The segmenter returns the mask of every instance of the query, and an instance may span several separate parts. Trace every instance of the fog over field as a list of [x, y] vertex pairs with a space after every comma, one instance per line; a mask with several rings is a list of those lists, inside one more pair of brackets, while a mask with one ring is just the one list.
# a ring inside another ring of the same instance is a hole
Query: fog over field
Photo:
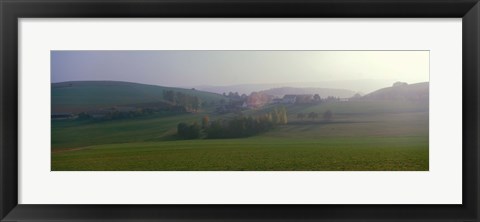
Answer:
[[248, 94], [255, 91], [278, 87], [313, 87], [346, 89], [364, 93], [368, 93], [397, 81], [412, 83], [429, 81], [429, 51], [423, 51], [202, 51], [154, 51], [51, 51], [52, 71], [52, 83], [58, 82], [90, 80], [107, 80], [122, 81], [176, 87], [198, 88], [204, 90], [218, 93], [232, 91]]

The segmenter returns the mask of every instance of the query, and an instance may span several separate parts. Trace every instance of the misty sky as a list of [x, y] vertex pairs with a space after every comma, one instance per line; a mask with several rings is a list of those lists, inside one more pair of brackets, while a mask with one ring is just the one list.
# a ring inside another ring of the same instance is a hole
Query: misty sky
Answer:
[[429, 81], [429, 51], [423, 51], [51, 51], [51, 73], [52, 82], [58, 82], [84, 80], [109, 80], [133, 82], [167, 86], [186, 86], [213, 85], [217, 86], [241, 84], [266, 83], [313, 82], [366, 79], [386, 79], [411, 83]]

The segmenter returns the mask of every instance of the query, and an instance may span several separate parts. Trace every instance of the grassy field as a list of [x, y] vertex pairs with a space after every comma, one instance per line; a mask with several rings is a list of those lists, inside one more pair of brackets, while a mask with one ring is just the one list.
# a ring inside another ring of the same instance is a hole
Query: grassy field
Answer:
[[[331, 104], [315, 105], [288, 105], [289, 123], [266, 133], [249, 138], [208, 140], [209, 139], [183, 140], [174, 140], [175, 128], [179, 122], [199, 121], [205, 113], [174, 115], [158, 115], [124, 120], [102, 121], [78, 121], [74, 120], [52, 121], [52, 170], [141, 170], [145, 171], [154, 170], [162, 171], [171, 170], [260, 170], [267, 171], [271, 170], [282, 171], [286, 170], [319, 171], [344, 170], [352, 171], [373, 170], [408, 170], [413, 171], [429, 169], [428, 128], [428, 105], [408, 103], [357, 102], [340, 102]], [[334, 112], [333, 122], [323, 122], [322, 120], [296, 119], [296, 113], [322, 112], [328, 109]], [[244, 112], [245, 114], [262, 112], [262, 110]], [[265, 112], [274, 107], [266, 107]]]
[[108, 121], [52, 121], [52, 150], [81, 147], [102, 144], [110, 144], [127, 143], [145, 141], [160, 141], [170, 138], [168, 137], [176, 133], [176, 127], [179, 122], [199, 121], [203, 114], [185, 114], [181, 115], [157, 115], [128, 119]]
[[245, 139], [209, 140], [195, 140], [131, 143], [124, 144], [89, 146], [73, 151], [62, 151], [54, 153], [52, 170], [105, 170], [109, 171], [122, 170], [130, 171], [139, 170], [156, 170], [160, 171], [169, 170], [259, 170], [263, 171], [268, 170], [284, 171], [297, 170], [307, 171], [322, 170], [428, 170], [428, 140], [424, 137], [407, 137], [375, 138], [363, 139], [358, 137], [344, 138], [304, 139], [283, 139], [265, 138], [261, 136]]

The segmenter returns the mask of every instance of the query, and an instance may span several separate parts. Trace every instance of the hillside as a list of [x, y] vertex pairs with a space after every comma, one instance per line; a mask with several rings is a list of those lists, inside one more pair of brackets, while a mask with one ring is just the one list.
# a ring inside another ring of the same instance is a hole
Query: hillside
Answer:
[[429, 82], [421, 82], [423, 83], [407, 84], [402, 84], [402, 83], [393, 86], [380, 89], [364, 96], [362, 99], [371, 100], [377, 100], [406, 101], [417, 101], [428, 102], [429, 98]]
[[324, 98], [330, 96], [332, 96], [342, 98], [347, 98], [351, 97], [356, 93], [354, 92], [349, 90], [339, 89], [317, 88], [305, 88], [285, 87], [281, 87], [279, 88], [274, 88], [266, 90], [260, 91], [263, 93], [279, 97], [283, 97], [284, 95], [291, 94], [297, 94], [295, 95], [304, 94], [319, 94], [319, 96]]
[[175, 88], [135, 83], [112, 81], [74, 81], [70, 82], [54, 83], [51, 86], [52, 113], [79, 112], [108, 107], [122, 105], [136, 104], [156, 102], [161, 102], [163, 99], [163, 91], [170, 90], [177, 92], [181, 92], [189, 95], [196, 96], [202, 101], [211, 102], [209, 101], [220, 100], [224, 97], [218, 94], [191, 89]]
[[222, 94], [223, 93], [233, 92], [237, 92], [240, 94], [249, 94], [252, 92], [257, 92], [263, 90], [275, 88], [289, 87], [298, 88], [313, 88], [336, 89], [347, 89], [364, 94], [372, 92], [378, 89], [388, 85], [395, 80], [389, 79], [356, 79], [352, 80], [341, 80], [329, 81], [307, 82], [299, 82], [277, 83], [266, 83], [244, 84], [229, 85], [223, 86], [206, 85], [202, 85], [192, 86], [195, 88], [204, 91]]

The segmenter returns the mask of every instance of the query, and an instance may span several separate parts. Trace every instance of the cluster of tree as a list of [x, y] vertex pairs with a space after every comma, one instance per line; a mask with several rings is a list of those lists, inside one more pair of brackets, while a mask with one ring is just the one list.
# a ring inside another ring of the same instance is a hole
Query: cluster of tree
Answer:
[[238, 138], [252, 136], [262, 132], [265, 132], [273, 128], [273, 124], [266, 115], [262, 115], [264, 116], [252, 117], [237, 116], [233, 119], [229, 120], [214, 120], [206, 130], [207, 138], [211, 139], [226, 138]]
[[328, 102], [333, 102], [338, 101], [341, 99], [338, 97], [330, 96], [323, 98], [318, 94], [314, 94], [312, 98], [312, 101], [317, 103]]
[[192, 111], [197, 112], [200, 108], [201, 103], [200, 99], [196, 96], [192, 96], [181, 92], [177, 92], [170, 90], [167, 90], [163, 91], [163, 99], [170, 102], [175, 105], [183, 106], [187, 111]]
[[230, 99], [235, 100], [245, 100], [248, 96], [245, 94], [239, 95], [239, 93], [237, 92], [229, 92], [228, 94], [224, 92], [222, 95]]
[[288, 121], [286, 109], [283, 107], [279, 109], [275, 109], [272, 111], [255, 117], [251, 116], [238, 116], [230, 120], [218, 120], [214, 121], [206, 127], [205, 131], [206, 131], [207, 138], [215, 139], [220, 138], [239, 138], [252, 136], [260, 133], [268, 131], [274, 128], [279, 125], [287, 124]]
[[320, 94], [315, 94], [312, 98], [311, 102], [316, 103], [322, 103], [327, 102], [325, 103], [331, 102], [335, 102], [340, 101], [340, 98], [338, 97], [330, 96], [323, 98], [318, 95]]
[[185, 139], [195, 139], [201, 137], [202, 133], [203, 132], [208, 128], [209, 124], [209, 118], [208, 116], [204, 116], [201, 121], [201, 127], [197, 122], [193, 122], [193, 123], [189, 125], [189, 124], [183, 122], [178, 124], [177, 127], [177, 135], [182, 138]]
[[195, 122], [189, 125], [185, 123], [178, 124], [177, 128], [177, 132], [180, 137], [186, 139], [193, 139], [201, 137], [202, 133], [206, 135], [204, 136], [209, 139], [228, 138], [239, 138], [252, 136], [270, 130], [279, 125], [287, 124], [288, 121], [286, 109], [283, 107], [258, 116], [238, 116], [229, 120], [217, 120], [210, 122], [209, 117], [208, 116], [202, 117], [201, 126]]
[[193, 123], [189, 125], [185, 123], [179, 123], [177, 126], [177, 133], [179, 137], [186, 139], [192, 139], [199, 138], [201, 133], [201, 129], [199, 124], [196, 122]]
[[405, 82], [396, 81], [398, 82], [396, 82], [391, 86], [395, 87], [399, 87], [406, 86], [409, 84]]
[[[303, 119], [307, 118], [312, 120], [313, 121], [316, 119], [318, 119], [320, 115], [320, 113], [312, 112], [308, 113], [298, 113], [297, 115], [297, 119], [303, 120]], [[331, 110], [328, 110], [323, 113], [323, 120], [326, 121], [331, 121], [333, 118], [333, 114]]]

